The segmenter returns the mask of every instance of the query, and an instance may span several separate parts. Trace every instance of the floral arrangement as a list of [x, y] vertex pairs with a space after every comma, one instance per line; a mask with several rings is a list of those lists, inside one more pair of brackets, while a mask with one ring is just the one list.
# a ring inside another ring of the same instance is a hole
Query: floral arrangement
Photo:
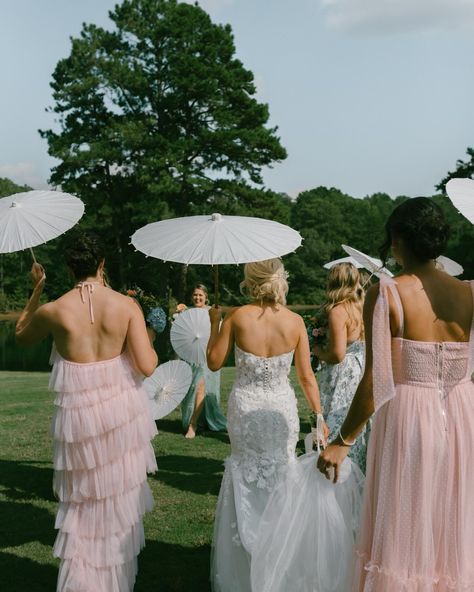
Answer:
[[137, 300], [143, 311], [146, 323], [157, 333], [162, 333], [166, 327], [167, 321], [167, 316], [163, 308], [159, 304], [159, 300], [155, 297], [149, 294], [145, 293], [143, 289], [137, 287], [127, 290], [127, 295]]
[[311, 363], [312, 367], [315, 372], [321, 370], [321, 362], [313, 352], [315, 345], [317, 345], [323, 349], [327, 347], [329, 335], [328, 334], [328, 319], [324, 309], [321, 307], [314, 315], [306, 318], [306, 326], [311, 352]]

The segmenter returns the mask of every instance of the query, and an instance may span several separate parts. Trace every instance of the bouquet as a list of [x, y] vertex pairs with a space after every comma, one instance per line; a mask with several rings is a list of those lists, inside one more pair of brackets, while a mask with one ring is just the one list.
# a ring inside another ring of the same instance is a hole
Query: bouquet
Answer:
[[162, 333], [166, 327], [167, 321], [167, 316], [163, 308], [159, 304], [159, 300], [155, 297], [146, 293], [140, 287], [135, 287], [135, 288], [127, 290], [127, 295], [135, 299], [141, 307], [143, 311], [146, 323], [149, 326], [157, 333]]
[[315, 345], [317, 345], [323, 349], [327, 347], [329, 335], [328, 334], [328, 318], [323, 308], [319, 308], [314, 316], [309, 317], [306, 327], [311, 351], [311, 363], [312, 367], [315, 372], [321, 370], [321, 362], [313, 352]]

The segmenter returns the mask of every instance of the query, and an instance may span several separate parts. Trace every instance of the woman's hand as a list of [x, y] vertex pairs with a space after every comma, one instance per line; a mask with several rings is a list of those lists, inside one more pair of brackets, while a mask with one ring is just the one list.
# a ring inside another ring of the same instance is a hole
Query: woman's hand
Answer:
[[46, 277], [45, 271], [42, 265], [36, 262], [34, 262], [31, 269], [30, 273], [31, 281], [32, 279], [33, 289], [41, 285], [44, 285]]
[[211, 325], [220, 323], [220, 322], [222, 318], [222, 310], [220, 306], [215, 306], [214, 304], [209, 310], [209, 314]]
[[338, 480], [340, 467], [342, 463], [347, 456], [349, 451], [349, 447], [339, 443], [339, 439], [337, 438], [323, 451], [321, 453], [317, 462], [317, 467], [320, 471], [327, 479], [331, 480], [331, 478], [335, 484]]

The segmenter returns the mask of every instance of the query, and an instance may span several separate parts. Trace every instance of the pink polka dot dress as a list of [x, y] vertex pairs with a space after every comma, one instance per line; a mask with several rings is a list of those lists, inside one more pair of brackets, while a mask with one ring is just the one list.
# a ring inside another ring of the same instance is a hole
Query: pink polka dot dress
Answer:
[[[471, 379], [474, 368], [474, 321], [469, 342], [421, 342], [403, 339], [403, 321], [400, 336], [392, 338], [390, 331], [388, 292], [392, 293], [403, 320], [402, 308], [395, 281], [383, 277], [374, 313], [373, 338], [374, 366], [373, 370], [375, 414], [367, 458], [367, 476], [360, 533], [357, 547], [352, 592], [474, 592], [474, 385]], [[470, 284], [474, 294], [474, 282]]]

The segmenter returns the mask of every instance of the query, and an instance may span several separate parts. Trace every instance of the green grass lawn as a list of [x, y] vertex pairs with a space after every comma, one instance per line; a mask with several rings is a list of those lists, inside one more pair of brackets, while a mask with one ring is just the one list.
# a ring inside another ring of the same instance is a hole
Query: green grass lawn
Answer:
[[[53, 592], [55, 588], [58, 562], [52, 557], [51, 549], [55, 538], [54, 521], [56, 505], [52, 492], [52, 442], [49, 431], [53, 409], [51, 393], [47, 391], [48, 373], [0, 372], [0, 571], [2, 583], [9, 592]], [[223, 470], [223, 459], [231, 452], [227, 433], [204, 432], [193, 441], [186, 440], [181, 433], [180, 410], [157, 422], [159, 433], [154, 442], [159, 471], [149, 478], [155, 500], [154, 511], [145, 517], [146, 547], [139, 556], [139, 570], [135, 592], [205, 592], [209, 590], [209, 558], [215, 507]], [[233, 367], [222, 370], [222, 403], [225, 410], [234, 374]], [[297, 390], [303, 432], [309, 432], [308, 411], [301, 393]]]

